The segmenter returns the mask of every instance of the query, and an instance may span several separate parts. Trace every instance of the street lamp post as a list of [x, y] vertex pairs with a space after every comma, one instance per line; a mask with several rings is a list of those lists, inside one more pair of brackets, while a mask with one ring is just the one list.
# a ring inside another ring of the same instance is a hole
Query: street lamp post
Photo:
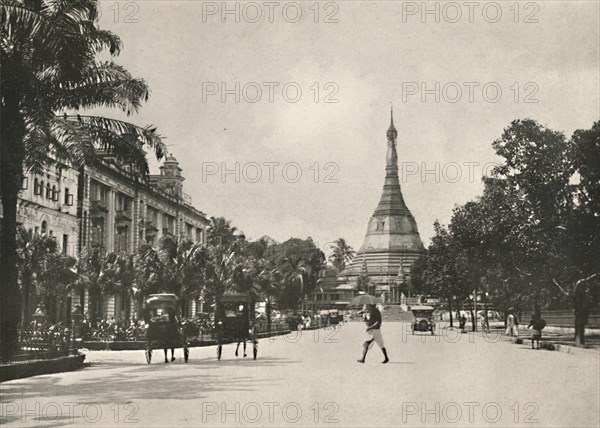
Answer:
[[476, 320], [478, 316], [477, 309], [477, 288], [475, 288], [473, 294], [473, 306], [474, 310], [472, 320], [472, 331], [475, 332], [477, 331], [477, 325]]

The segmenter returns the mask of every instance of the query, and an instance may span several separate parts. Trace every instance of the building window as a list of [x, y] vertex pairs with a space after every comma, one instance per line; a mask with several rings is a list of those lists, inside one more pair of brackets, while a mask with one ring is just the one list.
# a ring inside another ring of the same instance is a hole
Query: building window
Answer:
[[65, 188], [64, 203], [64, 204], [68, 206], [72, 206], [73, 204], [73, 196], [70, 192], [69, 188]]
[[52, 195], [52, 191], [50, 183], [47, 183], [46, 186], [46, 197], [47, 199], [51, 199]]
[[41, 232], [42, 234], [46, 234], [47, 232], [47, 223], [46, 221], [42, 221], [41, 228]]
[[67, 234], [63, 234], [63, 240], [62, 251], [64, 255], [67, 255], [68, 253], [68, 245], [69, 237]]

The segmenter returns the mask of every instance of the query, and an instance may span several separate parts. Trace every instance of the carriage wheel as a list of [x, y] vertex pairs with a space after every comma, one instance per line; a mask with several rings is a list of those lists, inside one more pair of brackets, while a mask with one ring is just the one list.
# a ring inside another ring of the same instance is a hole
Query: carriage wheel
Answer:
[[185, 363], [187, 363], [189, 359], [189, 349], [186, 344], [185, 346], [184, 344], [183, 351], [184, 355], [184, 359]]
[[218, 345], [217, 348], [217, 359], [219, 360], [221, 359], [222, 349], [222, 345]]
[[145, 353], [147, 363], [149, 364], [151, 363], [152, 355], [152, 349], [148, 348], [146, 348]]

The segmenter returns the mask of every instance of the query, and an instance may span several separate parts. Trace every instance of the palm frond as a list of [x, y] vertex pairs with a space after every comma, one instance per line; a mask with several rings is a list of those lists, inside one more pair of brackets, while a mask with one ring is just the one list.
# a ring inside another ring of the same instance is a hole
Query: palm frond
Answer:
[[85, 65], [93, 62], [96, 54], [106, 48], [114, 55], [118, 55], [122, 45], [120, 39], [110, 32], [98, 29], [96, 23], [98, 12], [97, 0], [59, 1], [41, 0], [31, 6], [20, 1], [0, 0], [0, 36], [2, 51], [9, 59], [15, 51], [29, 64], [29, 69], [38, 71], [47, 68], [58, 78], [75, 79]]
[[142, 145], [147, 144], [154, 148], [159, 159], [165, 151], [165, 146], [153, 128], [141, 128], [126, 122], [100, 117], [75, 115], [77, 116], [56, 117], [52, 123], [51, 132], [56, 141], [57, 147], [63, 151], [75, 165], [80, 165], [94, 163], [99, 155], [111, 156], [124, 165], [131, 165], [137, 171], [144, 175], [148, 173], [148, 164]]
[[[53, 88], [50, 94], [54, 102], [54, 109], [63, 108], [77, 110], [85, 108], [108, 107], [117, 107], [129, 115], [138, 111], [143, 101], [147, 101], [149, 94], [149, 90], [145, 82], [141, 79], [133, 78], [127, 70], [113, 62], [104, 62], [96, 64], [92, 64], [82, 69], [80, 79], [72, 81], [61, 82], [59, 88]], [[42, 73], [38, 76], [42, 80], [46, 79], [51, 82], [53, 76]]]
[[55, 141], [55, 147], [63, 153], [67, 155], [72, 164], [77, 167], [87, 164], [93, 164], [96, 159], [95, 145], [96, 141], [90, 134], [86, 133], [84, 127], [79, 123], [70, 121], [63, 118], [55, 118], [51, 124], [51, 134]]
[[141, 127], [123, 121], [97, 116], [68, 116], [67, 120], [73, 121], [76, 120], [83, 124], [87, 125], [92, 132], [94, 129], [103, 130], [107, 130], [119, 135], [129, 135], [135, 138], [140, 144], [148, 147], [154, 150], [157, 159], [160, 160], [167, 152], [166, 146], [162, 141], [161, 136], [156, 132], [156, 128], [151, 126]]

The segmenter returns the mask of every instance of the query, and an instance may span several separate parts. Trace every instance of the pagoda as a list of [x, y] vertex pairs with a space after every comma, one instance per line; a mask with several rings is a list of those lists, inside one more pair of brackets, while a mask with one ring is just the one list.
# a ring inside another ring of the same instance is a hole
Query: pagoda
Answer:
[[386, 172], [382, 194], [379, 203], [369, 221], [366, 234], [363, 243], [352, 262], [339, 274], [349, 283], [355, 283], [361, 272], [367, 272], [369, 277], [369, 293], [379, 296], [386, 292], [386, 301], [399, 302], [399, 291], [409, 283], [411, 267], [422, 253], [424, 247], [419, 234], [416, 222], [405, 202], [402, 194], [398, 176], [397, 131], [394, 126], [392, 109], [391, 116], [391, 123], [387, 132], [387, 141]]

